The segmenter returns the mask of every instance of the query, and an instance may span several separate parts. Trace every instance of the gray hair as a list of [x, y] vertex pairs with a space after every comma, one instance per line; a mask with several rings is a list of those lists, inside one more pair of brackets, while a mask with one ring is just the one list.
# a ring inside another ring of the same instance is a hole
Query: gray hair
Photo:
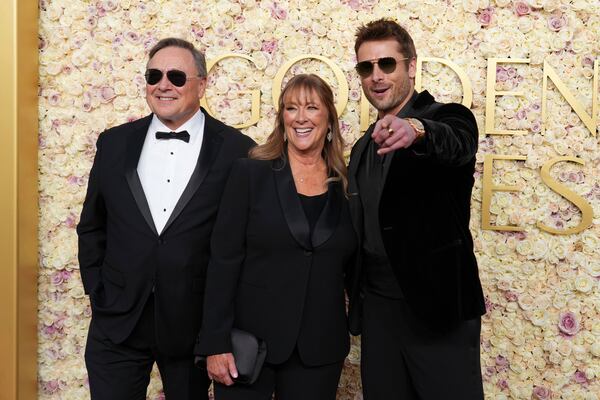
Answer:
[[199, 77], [207, 77], [207, 72], [206, 63], [204, 54], [195, 48], [193, 44], [183, 39], [170, 37], [162, 39], [157, 43], [153, 46], [149, 52], [149, 60], [159, 51], [165, 48], [170, 47], [176, 47], [184, 49], [190, 51], [193, 57], [198, 73]]

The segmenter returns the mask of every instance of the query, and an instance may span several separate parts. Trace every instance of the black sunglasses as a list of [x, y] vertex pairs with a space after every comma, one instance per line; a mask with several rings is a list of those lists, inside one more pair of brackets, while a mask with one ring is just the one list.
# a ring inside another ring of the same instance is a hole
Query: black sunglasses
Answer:
[[392, 57], [383, 57], [378, 59], [368, 60], [362, 61], [356, 64], [355, 68], [357, 72], [362, 78], [366, 78], [372, 74], [374, 70], [374, 65], [377, 64], [381, 70], [383, 72], [387, 74], [394, 72], [396, 68], [398, 62], [410, 59], [406, 57], [398, 60]]
[[[187, 80], [197, 78], [201, 76], [187, 77], [186, 73], [182, 71], [173, 69], [166, 72], [167, 79], [176, 87], [183, 87]], [[145, 79], [148, 85], [154, 85], [160, 82], [163, 77], [163, 71], [156, 69], [147, 69], [145, 73]]]

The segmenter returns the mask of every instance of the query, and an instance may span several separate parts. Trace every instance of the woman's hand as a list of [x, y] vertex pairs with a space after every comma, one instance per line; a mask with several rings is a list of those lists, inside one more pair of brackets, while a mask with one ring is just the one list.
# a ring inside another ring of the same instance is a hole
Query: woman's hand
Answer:
[[208, 356], [207, 359], [207, 368], [209, 377], [213, 380], [225, 385], [229, 386], [234, 383], [232, 378], [237, 378], [238, 374], [234, 357], [232, 353], [224, 353]]

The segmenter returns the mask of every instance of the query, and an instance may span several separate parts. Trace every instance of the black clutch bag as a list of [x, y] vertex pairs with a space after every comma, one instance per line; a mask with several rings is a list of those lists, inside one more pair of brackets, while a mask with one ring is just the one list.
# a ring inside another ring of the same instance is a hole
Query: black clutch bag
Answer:
[[267, 354], [267, 349], [266, 342], [260, 339], [248, 332], [237, 329], [232, 329], [231, 335], [232, 349], [238, 374], [238, 377], [233, 380], [237, 383], [246, 384], [253, 384], [258, 378]]
[[[267, 347], [265, 341], [257, 338], [256, 336], [248, 332], [234, 328], [231, 332], [232, 353], [235, 359], [235, 362], [238, 373], [238, 377], [232, 380], [239, 384], [253, 384], [258, 378], [267, 354]], [[206, 370], [206, 356], [198, 356], [195, 360], [196, 365]]]

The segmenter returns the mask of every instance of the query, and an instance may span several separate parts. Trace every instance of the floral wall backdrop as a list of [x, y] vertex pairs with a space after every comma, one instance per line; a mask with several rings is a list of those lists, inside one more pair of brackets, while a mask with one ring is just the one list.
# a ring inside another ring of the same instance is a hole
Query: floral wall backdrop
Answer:
[[[420, 57], [435, 57], [453, 61], [467, 76], [473, 87], [472, 109], [479, 121], [480, 139], [471, 225], [489, 312], [483, 319], [481, 360], [486, 399], [598, 399], [600, 395], [600, 152], [597, 121], [590, 131], [552, 82], [548, 83], [547, 118], [542, 120], [543, 67], [546, 62], [592, 118], [594, 62], [600, 55], [600, 2], [596, 0], [389, 0], [262, 1], [192, 0], [152, 1], [130, 0], [40, 0], [39, 176], [40, 180], [39, 360], [39, 391], [41, 399], [82, 399], [89, 398], [83, 354], [91, 309], [78, 276], [76, 227], [99, 132], [107, 128], [147, 114], [143, 74], [149, 48], [165, 35], [185, 38], [206, 52], [208, 61], [230, 53], [251, 57], [252, 62], [238, 57], [223, 59], [212, 69], [206, 98], [213, 115], [235, 126], [251, 120], [251, 97], [247, 91], [260, 90], [260, 117], [257, 123], [241, 130], [260, 142], [269, 134], [273, 121], [273, 78], [284, 63], [307, 53], [325, 57], [339, 68], [349, 85], [348, 102], [339, 122], [349, 147], [361, 134], [359, 127], [361, 88], [354, 72], [353, 33], [360, 24], [382, 17], [395, 18], [413, 34]], [[551, 178], [580, 197], [594, 211], [591, 226], [574, 235], [554, 235], [539, 228], [539, 222], [558, 231], [576, 227], [582, 220], [581, 209], [551, 188], [539, 173], [543, 165], [559, 156], [577, 157], [581, 163], [559, 162], [550, 171]], [[463, 90], [456, 72], [441, 62], [424, 62], [422, 86], [443, 101], [461, 101]], [[520, 231], [482, 230], [483, 161], [487, 155], [519, 156], [522, 160], [499, 160], [493, 163], [493, 185], [516, 185], [520, 191], [494, 192], [489, 211], [491, 225], [519, 225]], [[495, 96], [494, 129], [524, 130], [520, 135], [485, 135], [488, 58], [529, 59], [528, 63], [498, 63], [495, 73], [495, 89], [524, 94]], [[360, 399], [359, 341], [354, 341], [339, 388], [338, 399]], [[285, 76], [302, 71], [316, 72], [326, 78], [338, 92], [340, 86], [330, 65], [313, 59], [296, 63]], [[163, 398], [156, 370], [147, 396], [151, 399]]]

